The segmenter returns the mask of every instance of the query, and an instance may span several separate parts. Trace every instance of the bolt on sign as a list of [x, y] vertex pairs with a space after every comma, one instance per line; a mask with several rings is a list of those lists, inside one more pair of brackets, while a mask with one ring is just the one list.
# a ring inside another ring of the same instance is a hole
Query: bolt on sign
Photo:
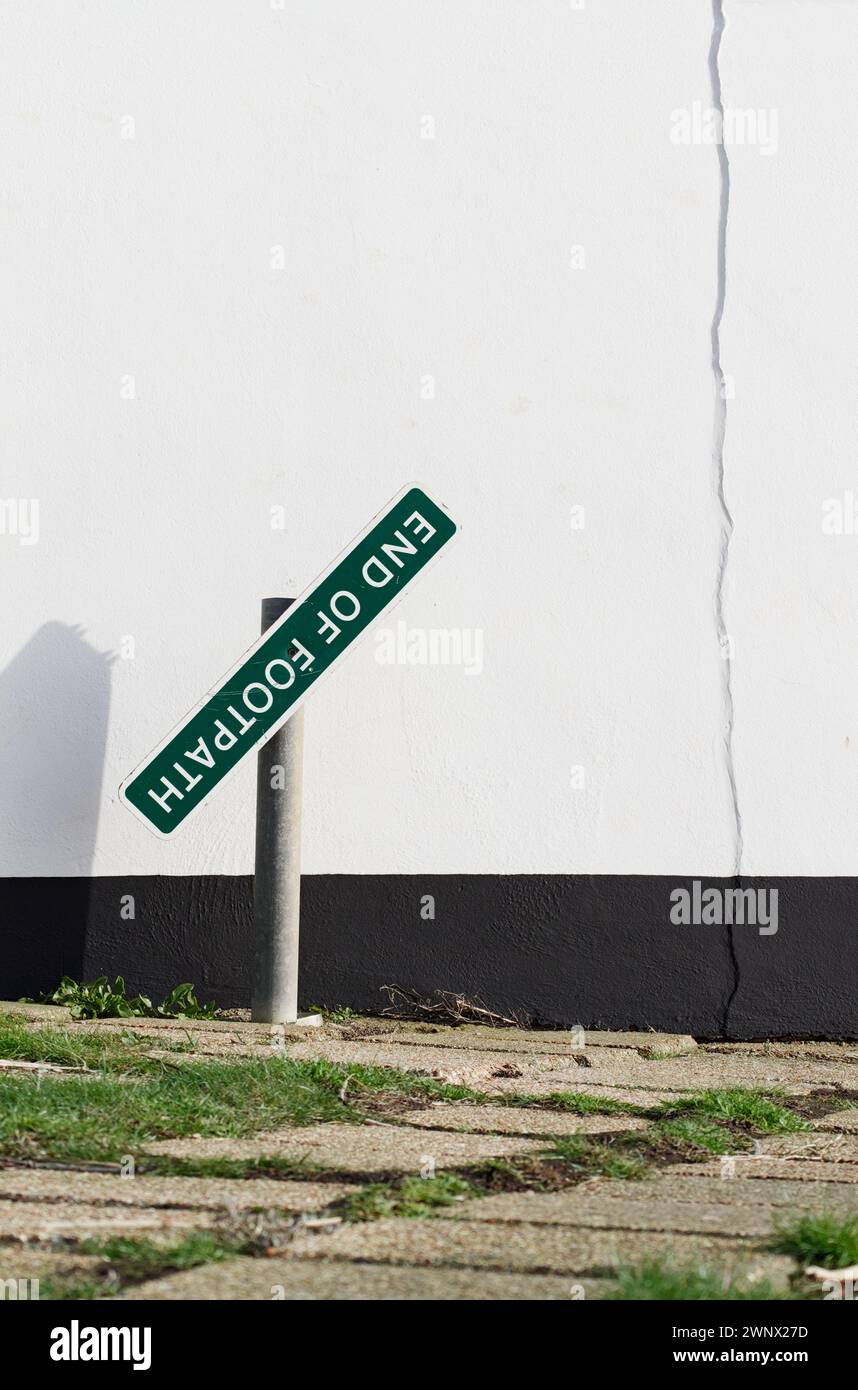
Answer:
[[317, 680], [335, 666], [353, 644], [456, 534], [457, 528], [447, 511], [415, 485], [402, 492], [351, 546], [244, 655], [238, 663], [120, 787], [120, 797], [157, 834], [166, 838], [176, 831], [247, 754], [271, 736], [301, 704]]

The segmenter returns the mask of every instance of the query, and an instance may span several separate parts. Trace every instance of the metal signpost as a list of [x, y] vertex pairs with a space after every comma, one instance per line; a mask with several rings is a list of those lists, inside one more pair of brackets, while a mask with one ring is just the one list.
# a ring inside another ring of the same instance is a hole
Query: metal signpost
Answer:
[[334, 667], [354, 643], [455, 536], [457, 528], [447, 511], [414, 485], [401, 492], [341, 557], [297, 600], [269, 599], [263, 605], [262, 635], [231, 670], [119, 788], [122, 801], [155, 833], [166, 838], [175, 833], [248, 753], [266, 743], [290, 720], [290, 726], [260, 755], [258, 773], [255, 891], [256, 950], [253, 1016], [266, 1021], [289, 1022], [297, 1017], [297, 984], [302, 744], [301, 705], [316, 681]]
[[[304, 711], [300, 709], [259, 749], [257, 773], [256, 833], [254, 885], [254, 962], [252, 1018], [260, 1022], [292, 1022], [298, 1020], [297, 988], [299, 944]], [[292, 599], [270, 598], [262, 601], [261, 629], [264, 634], [293, 603]], [[322, 1021], [316, 1016], [307, 1016], [305, 1022]]]

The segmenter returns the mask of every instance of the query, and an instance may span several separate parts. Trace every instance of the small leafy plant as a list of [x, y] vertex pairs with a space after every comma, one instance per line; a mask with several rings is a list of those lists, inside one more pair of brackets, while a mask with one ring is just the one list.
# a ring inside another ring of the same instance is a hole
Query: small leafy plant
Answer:
[[319, 1013], [326, 1021], [338, 1024], [347, 1024], [354, 1020], [358, 1019], [359, 1015], [348, 1006], [337, 1006], [329, 1008], [318, 1005], [310, 1005], [309, 1013]]
[[210, 1019], [215, 1017], [215, 1006], [213, 1002], [203, 1005], [198, 1000], [193, 985], [189, 983], [182, 983], [175, 986], [155, 1011], [157, 1016], [168, 1018]]
[[54, 990], [40, 995], [36, 1002], [66, 1006], [75, 1019], [142, 1017], [209, 1019], [215, 1016], [215, 1003], [200, 1005], [191, 982], [176, 985], [159, 1006], [154, 1007], [150, 998], [141, 994], [128, 998], [124, 977], [117, 976], [112, 986], [105, 975], [88, 982], [78, 982], [65, 975]]
[[77, 982], [68, 976], [63, 976], [56, 990], [37, 996], [37, 1002], [68, 1007], [73, 1018], [129, 1017], [144, 1016], [152, 1011], [151, 1000], [141, 994], [128, 999], [124, 978], [117, 975], [114, 985], [110, 985], [106, 976], [101, 976], [90, 982]]

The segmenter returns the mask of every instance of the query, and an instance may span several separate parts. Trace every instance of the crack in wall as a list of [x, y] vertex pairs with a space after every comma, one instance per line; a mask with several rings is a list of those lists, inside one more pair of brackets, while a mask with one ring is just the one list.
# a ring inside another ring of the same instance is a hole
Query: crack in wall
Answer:
[[[720, 68], [719, 64], [721, 43], [726, 23], [722, 0], [712, 0], [713, 23], [709, 53], [709, 67], [713, 108], [718, 114], [721, 135], [716, 144], [720, 181], [716, 299], [711, 328], [711, 359], [715, 385], [715, 405], [713, 458], [721, 523], [718, 564], [714, 602], [716, 628], [723, 671], [722, 684], [724, 711], [724, 753], [732, 805], [735, 833], [734, 878], [737, 884], [741, 875], [743, 848], [743, 830], [735, 769], [733, 744], [734, 712], [731, 641], [726, 626], [724, 608], [724, 593], [734, 521], [726, 499], [724, 454], [727, 418], [727, 399], [722, 365], [720, 336], [726, 296], [726, 242], [730, 197], [730, 166], [724, 139], [724, 111]], [[724, 1007], [722, 1030], [726, 1037], [729, 1033], [729, 1016], [740, 985], [740, 971], [732, 924], [729, 928], [728, 947], [733, 973], [733, 987]]]

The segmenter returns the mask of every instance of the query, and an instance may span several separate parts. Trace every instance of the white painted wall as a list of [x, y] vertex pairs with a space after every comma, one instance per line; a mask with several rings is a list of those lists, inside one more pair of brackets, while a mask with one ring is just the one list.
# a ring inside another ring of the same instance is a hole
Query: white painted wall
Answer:
[[[671, 142], [671, 111], [710, 101], [710, 0], [369, 0], [182, 0], [4, 0], [0, 6], [2, 499], [39, 499], [39, 540], [0, 534], [4, 613], [0, 645], [0, 872], [7, 875], [246, 872], [252, 867], [253, 758], [172, 843], [155, 839], [117, 801], [116, 786], [255, 638], [261, 595], [301, 590], [403, 484], [416, 479], [441, 498], [464, 527], [462, 539], [385, 623], [480, 631], [484, 670], [379, 665], [372, 637], [313, 696], [307, 708], [305, 869], [310, 872], [731, 872], [737, 839], [725, 756], [726, 690], [714, 610], [722, 527], [712, 446], [717, 401], [708, 340], [716, 300], [720, 181], [717, 148]], [[858, 5], [728, 0], [720, 62], [725, 104], [779, 109], [778, 153], [732, 148], [722, 360], [736, 387], [727, 407], [724, 489], [735, 524], [723, 588], [726, 626], [734, 644], [735, 770], [749, 872], [851, 872], [853, 864], [856, 537], [822, 535], [821, 501], [854, 485], [856, 120], [852, 91]]]
[[735, 753], [743, 810], [746, 867], [751, 873], [855, 874], [858, 781], [858, 518], [848, 535], [823, 532], [824, 502], [858, 495], [858, 457], [856, 453], [858, 262], [855, 249], [858, 148], [854, 61], [858, 46], [858, 5], [847, 3], [729, 4], [730, 24], [723, 47], [725, 93], [735, 105], [779, 110], [779, 153], [769, 159], [748, 148], [731, 150], [732, 207], [728, 230], [729, 286], [723, 336], [724, 367], [736, 375], [736, 399], [730, 402], [725, 471], [735, 522], [727, 602], [729, 623], [735, 635]]

